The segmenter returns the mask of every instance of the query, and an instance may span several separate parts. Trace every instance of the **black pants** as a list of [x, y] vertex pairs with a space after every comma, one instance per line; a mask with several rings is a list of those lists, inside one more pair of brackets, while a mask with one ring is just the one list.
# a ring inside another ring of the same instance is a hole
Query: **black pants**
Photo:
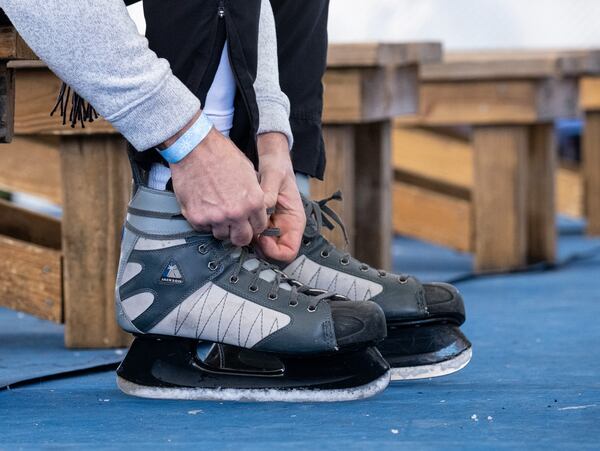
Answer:
[[290, 121], [294, 138], [292, 153], [293, 166], [296, 171], [322, 179], [326, 162], [321, 123], [323, 104], [323, 90], [321, 80], [325, 71], [328, 39], [327, 34], [327, 24], [329, 0], [271, 0], [277, 32], [280, 83], [283, 91], [289, 98], [291, 106]]

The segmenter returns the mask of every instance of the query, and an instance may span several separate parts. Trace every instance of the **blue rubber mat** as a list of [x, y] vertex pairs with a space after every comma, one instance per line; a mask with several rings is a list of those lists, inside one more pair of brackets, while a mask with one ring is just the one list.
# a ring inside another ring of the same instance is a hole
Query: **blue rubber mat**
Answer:
[[[249, 404], [142, 400], [125, 396], [116, 389], [114, 373], [108, 372], [47, 382], [0, 392], [0, 449], [38, 449], [43, 446], [60, 448], [139, 449], [171, 448], [182, 449], [408, 449], [597, 449], [600, 442], [600, 360], [597, 356], [600, 334], [596, 319], [600, 316], [600, 254], [551, 271], [487, 277], [459, 283], [467, 304], [468, 320], [464, 330], [474, 344], [474, 356], [470, 365], [461, 372], [445, 378], [393, 384], [383, 394], [366, 401], [337, 404]], [[575, 248], [582, 244], [573, 242], [569, 246]]]
[[0, 388], [22, 381], [40, 378], [59, 373], [75, 371], [87, 368], [96, 367], [121, 361], [124, 350], [68, 350], [64, 348], [63, 326], [27, 315], [6, 309], [0, 307]]

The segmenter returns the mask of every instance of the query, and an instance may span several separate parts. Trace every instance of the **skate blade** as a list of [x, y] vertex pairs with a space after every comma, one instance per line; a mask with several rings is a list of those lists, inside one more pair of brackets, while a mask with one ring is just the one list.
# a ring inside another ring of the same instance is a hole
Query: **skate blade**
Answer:
[[433, 364], [407, 367], [397, 367], [391, 369], [391, 381], [408, 380], [414, 380], [431, 378], [445, 376], [452, 374], [459, 371], [468, 365], [472, 357], [472, 348], [468, 348], [458, 355], [451, 359], [441, 362]]
[[388, 371], [375, 380], [361, 386], [345, 389], [318, 389], [314, 390], [304, 389], [235, 389], [229, 388], [225, 389], [201, 388], [159, 388], [140, 385], [129, 381], [117, 375], [117, 384], [120, 390], [126, 394], [138, 397], [154, 399], [187, 400], [222, 401], [251, 402], [335, 402], [359, 400], [371, 397], [385, 390], [389, 383], [391, 375]]

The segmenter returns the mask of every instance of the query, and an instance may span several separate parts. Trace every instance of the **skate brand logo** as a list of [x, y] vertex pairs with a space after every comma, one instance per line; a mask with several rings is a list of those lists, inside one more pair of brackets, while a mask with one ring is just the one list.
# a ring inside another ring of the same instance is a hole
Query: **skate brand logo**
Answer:
[[181, 272], [176, 262], [172, 258], [164, 269], [161, 276], [160, 281], [166, 283], [179, 284], [183, 283], [183, 277]]

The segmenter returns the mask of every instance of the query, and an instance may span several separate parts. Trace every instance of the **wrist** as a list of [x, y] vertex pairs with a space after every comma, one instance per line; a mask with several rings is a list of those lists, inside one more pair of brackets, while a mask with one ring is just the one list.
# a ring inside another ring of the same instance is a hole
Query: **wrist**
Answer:
[[257, 149], [259, 158], [263, 155], [276, 153], [280, 153], [289, 155], [288, 139], [286, 135], [282, 133], [278, 132], [267, 132], [257, 136]]
[[200, 112], [193, 123], [186, 125], [183, 130], [167, 141], [168, 147], [162, 149], [158, 149], [159, 154], [170, 164], [175, 164], [181, 161], [205, 140], [213, 128], [213, 124], [207, 116]]

